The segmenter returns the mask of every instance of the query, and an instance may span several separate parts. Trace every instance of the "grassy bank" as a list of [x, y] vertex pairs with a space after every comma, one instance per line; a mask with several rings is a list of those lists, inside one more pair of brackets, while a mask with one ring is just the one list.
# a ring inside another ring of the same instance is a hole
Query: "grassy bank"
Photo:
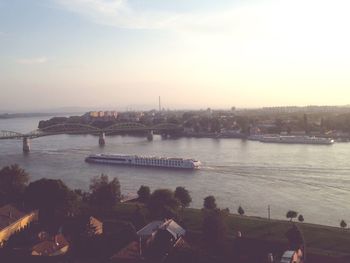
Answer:
[[[305, 223], [295, 223], [299, 226], [303, 233], [306, 244], [307, 252], [310, 254], [329, 256], [336, 258], [346, 258], [350, 260], [350, 231], [334, 227]], [[277, 242], [287, 244], [287, 240], [285, 236], [286, 231], [290, 228], [293, 223], [282, 220], [270, 220], [262, 218], [236, 215], [232, 214], [227, 216], [226, 221], [228, 228], [228, 233], [231, 240], [236, 237], [237, 231], [241, 231], [243, 237], [259, 240]], [[201, 234], [202, 228], [202, 213], [200, 209], [195, 209], [189, 208], [183, 210], [180, 215], [188, 231], [190, 231]], [[125, 220], [130, 219], [130, 217], [136, 208], [136, 204], [131, 203], [127, 204], [121, 204], [117, 206], [115, 212], [117, 217]]]
[[[316, 254], [329, 255], [339, 257], [350, 256], [350, 231], [334, 227], [305, 223], [294, 223], [299, 226], [303, 233], [308, 251]], [[270, 220], [262, 218], [236, 215], [230, 214], [227, 218], [227, 223], [229, 235], [231, 238], [236, 236], [237, 231], [242, 231], [243, 236], [256, 239], [271, 241], [287, 242], [285, 234], [294, 222], [292, 223], [288, 221], [280, 220]], [[202, 221], [202, 217], [201, 210], [195, 209], [186, 209], [183, 214], [184, 220], [189, 230], [197, 231], [201, 231]]]

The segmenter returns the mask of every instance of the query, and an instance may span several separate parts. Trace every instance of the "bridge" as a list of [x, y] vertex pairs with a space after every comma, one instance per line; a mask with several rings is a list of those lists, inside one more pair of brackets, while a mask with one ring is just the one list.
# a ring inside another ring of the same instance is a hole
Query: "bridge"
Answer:
[[23, 152], [30, 152], [30, 140], [35, 138], [64, 134], [86, 134], [99, 135], [99, 143], [102, 147], [105, 143], [105, 135], [111, 135], [122, 132], [147, 132], [147, 138], [149, 141], [153, 140], [153, 133], [167, 134], [178, 131], [183, 130], [182, 126], [170, 123], [162, 123], [150, 126], [139, 123], [129, 122], [124, 123], [117, 123], [112, 125], [105, 128], [99, 128], [89, 125], [85, 124], [71, 123], [66, 123], [58, 124], [35, 130], [28, 133], [21, 133], [13, 131], [9, 131], [5, 130], [0, 131], [0, 140], [15, 139], [19, 140], [23, 140]]

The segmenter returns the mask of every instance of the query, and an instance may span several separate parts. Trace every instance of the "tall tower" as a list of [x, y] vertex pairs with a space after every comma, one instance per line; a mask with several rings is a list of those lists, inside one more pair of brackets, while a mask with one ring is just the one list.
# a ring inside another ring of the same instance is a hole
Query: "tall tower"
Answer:
[[159, 112], [161, 112], [161, 99], [159, 95]]

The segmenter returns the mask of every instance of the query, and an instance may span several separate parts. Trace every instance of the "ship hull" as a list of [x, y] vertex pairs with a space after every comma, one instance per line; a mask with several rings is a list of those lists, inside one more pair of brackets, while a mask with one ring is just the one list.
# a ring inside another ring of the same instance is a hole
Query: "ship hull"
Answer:
[[139, 166], [144, 167], [169, 168], [180, 169], [198, 169], [200, 165], [199, 161], [189, 159], [171, 158], [149, 157], [128, 156], [116, 155], [107, 155], [100, 154], [96, 155], [90, 155], [84, 160], [89, 163], [105, 164], [118, 165]]

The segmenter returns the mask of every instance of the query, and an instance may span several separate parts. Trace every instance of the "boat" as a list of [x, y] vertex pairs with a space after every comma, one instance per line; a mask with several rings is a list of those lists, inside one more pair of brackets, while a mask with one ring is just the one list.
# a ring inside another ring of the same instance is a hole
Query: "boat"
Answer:
[[121, 165], [140, 166], [155, 167], [166, 168], [189, 169], [198, 169], [201, 165], [200, 161], [192, 159], [176, 158], [161, 157], [149, 156], [127, 155], [121, 154], [92, 154], [85, 158], [85, 161], [91, 163], [116, 164]]
[[289, 136], [271, 135], [268, 135], [260, 137], [259, 141], [265, 143], [276, 143], [297, 144], [311, 144], [326, 145], [330, 145], [334, 143], [334, 139], [328, 138], [319, 137], [311, 136]]

